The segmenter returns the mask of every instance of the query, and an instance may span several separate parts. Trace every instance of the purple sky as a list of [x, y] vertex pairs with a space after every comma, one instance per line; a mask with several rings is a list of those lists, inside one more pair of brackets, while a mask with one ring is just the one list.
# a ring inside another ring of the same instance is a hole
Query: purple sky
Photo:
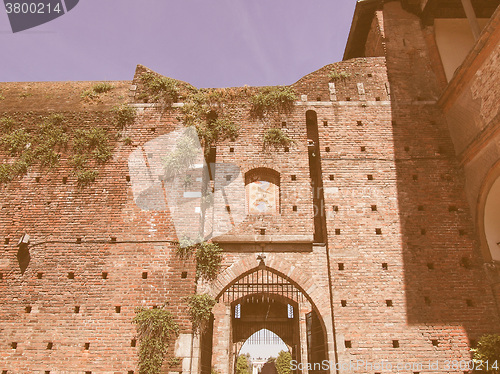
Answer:
[[136, 64], [142, 64], [164, 75], [186, 81], [198, 87], [216, 87], [291, 84], [303, 76], [327, 64], [341, 60], [354, 10], [356, 0], [96, 0], [80, 0], [79, 4], [67, 14], [46, 24], [15, 34], [11, 31], [5, 8], [0, 7], [0, 81], [132, 80]]

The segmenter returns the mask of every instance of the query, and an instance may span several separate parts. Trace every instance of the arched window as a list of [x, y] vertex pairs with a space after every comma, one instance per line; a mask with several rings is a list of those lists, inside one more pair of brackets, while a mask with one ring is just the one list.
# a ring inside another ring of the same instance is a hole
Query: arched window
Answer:
[[245, 183], [246, 205], [248, 214], [257, 214], [270, 215], [279, 214], [280, 208], [279, 204], [280, 196], [279, 188], [280, 184], [280, 178], [279, 173], [274, 170], [267, 168], [258, 168], [249, 171], [245, 175]]
[[496, 261], [500, 261], [500, 176], [494, 182], [488, 192], [484, 207], [484, 232], [492, 259]]

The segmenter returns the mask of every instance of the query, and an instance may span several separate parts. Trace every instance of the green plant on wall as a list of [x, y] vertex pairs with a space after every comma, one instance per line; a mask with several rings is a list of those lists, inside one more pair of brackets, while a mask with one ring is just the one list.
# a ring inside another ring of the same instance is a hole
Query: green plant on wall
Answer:
[[141, 75], [140, 78], [144, 86], [146, 92], [140, 97], [145, 101], [157, 102], [165, 106], [170, 106], [178, 100], [179, 96], [179, 89], [177, 81], [173, 79], [155, 74], [150, 72], [146, 72]]
[[181, 239], [176, 251], [178, 256], [182, 258], [186, 258], [192, 254], [194, 254], [196, 261], [196, 275], [197, 279], [201, 279], [211, 281], [215, 279], [220, 271], [222, 263], [222, 255], [223, 251], [218, 244], [208, 242], [194, 243], [194, 241], [185, 238]]
[[[473, 360], [476, 364], [476, 368], [480, 366], [484, 373], [500, 373], [500, 334], [488, 334], [482, 336], [479, 340], [476, 348], [471, 349], [473, 356]], [[488, 367], [486, 367], [486, 363], [488, 363]]]
[[333, 81], [344, 80], [350, 77], [352, 75], [349, 73], [344, 71], [340, 71], [340, 72], [334, 69], [329, 73], [329, 77], [330, 81]]
[[136, 116], [136, 112], [135, 108], [133, 108], [125, 104], [116, 106], [111, 109], [112, 113], [113, 113], [114, 117], [113, 121], [115, 126], [121, 129], [128, 125], [130, 125], [134, 123]]
[[114, 87], [114, 86], [106, 82], [102, 82], [94, 85], [93, 85], [91, 89], [83, 91], [81, 95], [82, 98], [88, 100], [92, 100], [97, 99], [99, 98], [101, 94], [111, 91]]
[[277, 358], [276, 357], [275, 363], [276, 369], [278, 374], [291, 374], [291, 363], [292, 357], [290, 353], [284, 351], [280, 351]]
[[4, 117], [0, 119], [0, 124], [5, 126], [0, 127], [0, 150], [10, 157], [10, 161], [0, 165], [0, 183], [6, 183], [25, 174], [31, 166], [38, 165], [43, 168], [53, 168], [58, 166], [62, 152], [70, 148], [68, 155], [69, 161], [73, 168], [79, 187], [87, 186], [95, 180], [99, 173], [93, 168], [112, 159], [112, 148], [107, 130], [96, 126], [89, 129], [76, 129], [71, 131], [65, 117], [60, 114], [54, 114], [47, 117], [38, 117], [40, 124], [31, 129], [25, 128], [10, 117]]
[[208, 294], [197, 294], [189, 296], [187, 299], [188, 309], [189, 316], [193, 326], [193, 331], [196, 333], [205, 331], [208, 326], [210, 319], [212, 310], [216, 303], [216, 300]]
[[139, 374], [158, 374], [160, 372], [168, 346], [168, 342], [179, 333], [179, 328], [177, 324], [174, 320], [172, 314], [164, 306], [154, 309], [140, 308], [136, 309], [136, 315], [132, 322], [137, 325], [137, 332], [139, 340]]
[[284, 113], [289, 113], [293, 108], [294, 102], [298, 99], [292, 88], [287, 86], [275, 86], [273, 87], [264, 87], [259, 90], [259, 92], [252, 96], [250, 100], [251, 102], [251, 116], [258, 118], [262, 118], [268, 114], [274, 112], [279, 114]]
[[229, 110], [230, 103], [233, 98], [232, 94], [224, 89], [210, 90], [201, 89], [199, 90], [191, 90], [191, 93], [187, 96], [184, 104], [181, 110], [183, 115], [180, 119], [185, 126], [193, 126], [196, 130], [201, 145], [207, 157], [211, 147], [224, 140], [237, 138], [239, 133], [239, 128], [232, 120], [232, 114]]
[[278, 128], [270, 128], [265, 131], [264, 136], [264, 145], [269, 146], [276, 147], [283, 146], [285, 147], [291, 145], [293, 141], [282, 129]]

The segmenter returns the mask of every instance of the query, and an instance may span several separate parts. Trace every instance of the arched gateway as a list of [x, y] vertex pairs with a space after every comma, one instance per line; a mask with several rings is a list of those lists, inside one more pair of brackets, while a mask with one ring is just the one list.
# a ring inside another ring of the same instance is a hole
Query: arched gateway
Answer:
[[[233, 374], [237, 355], [246, 340], [256, 332], [262, 329], [272, 331], [282, 339], [288, 347], [293, 359], [300, 363], [318, 363], [329, 358], [329, 349], [327, 333], [331, 317], [329, 313], [328, 296], [318, 292], [306, 270], [297, 268], [273, 254], [253, 255], [242, 259], [227, 269], [205, 290], [218, 300], [213, 310], [212, 327], [200, 338], [200, 373], [209, 374], [213, 368], [222, 374]], [[314, 369], [311, 373], [320, 372]]]

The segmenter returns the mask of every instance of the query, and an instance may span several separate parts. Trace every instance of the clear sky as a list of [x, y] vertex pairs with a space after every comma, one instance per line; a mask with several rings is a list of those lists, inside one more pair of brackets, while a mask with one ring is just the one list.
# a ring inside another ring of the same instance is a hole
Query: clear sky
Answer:
[[198, 87], [217, 87], [289, 84], [327, 64], [341, 60], [354, 10], [355, 0], [102, 0], [80, 0], [79, 4], [65, 15], [38, 27], [14, 34], [11, 30], [5, 8], [0, 5], [0, 81], [132, 80], [136, 64], [142, 64], [164, 75], [186, 81]]

